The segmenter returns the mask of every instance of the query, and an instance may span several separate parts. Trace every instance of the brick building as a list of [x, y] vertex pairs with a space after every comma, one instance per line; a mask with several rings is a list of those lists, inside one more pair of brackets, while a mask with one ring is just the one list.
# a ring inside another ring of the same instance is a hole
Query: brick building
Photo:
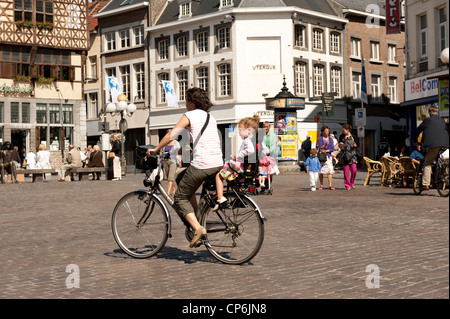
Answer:
[[404, 49], [405, 41], [404, 24], [402, 24], [401, 33], [395, 34], [386, 34], [384, 1], [363, 0], [365, 1], [334, 0], [340, 7], [341, 12], [348, 21], [345, 30], [345, 96], [348, 107], [347, 120], [356, 129], [354, 118], [356, 108], [361, 108], [362, 59], [364, 59], [368, 104], [364, 104], [367, 116], [367, 123], [365, 128], [364, 147], [364, 155], [374, 159], [378, 157], [377, 146], [383, 135], [387, 137], [391, 145], [391, 153], [395, 153], [395, 149], [399, 149], [404, 144], [407, 136], [406, 123], [406, 112], [399, 107], [403, 99], [404, 78], [406, 71], [406, 65]]

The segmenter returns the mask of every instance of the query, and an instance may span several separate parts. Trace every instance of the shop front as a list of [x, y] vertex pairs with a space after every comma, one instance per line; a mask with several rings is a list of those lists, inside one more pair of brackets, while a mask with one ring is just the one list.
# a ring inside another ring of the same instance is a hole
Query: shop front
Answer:
[[447, 71], [437, 73], [408, 80], [405, 83], [405, 101], [400, 105], [406, 108], [407, 112], [407, 128], [410, 147], [411, 151], [415, 149], [414, 144], [414, 137], [416, 129], [425, 118], [428, 117], [428, 108], [432, 105], [439, 107], [440, 111], [440, 116], [444, 119], [447, 124], [447, 130], [449, 121], [448, 91], [449, 79], [448, 81], [449, 72]]

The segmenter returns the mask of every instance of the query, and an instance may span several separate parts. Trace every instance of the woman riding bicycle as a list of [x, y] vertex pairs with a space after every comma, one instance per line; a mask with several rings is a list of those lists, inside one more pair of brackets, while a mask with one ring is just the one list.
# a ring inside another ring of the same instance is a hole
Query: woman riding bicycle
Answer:
[[202, 135], [201, 132], [207, 120], [207, 116], [212, 105], [207, 92], [199, 88], [192, 88], [186, 91], [186, 105], [187, 111], [168, 135], [167, 133], [155, 149], [149, 149], [146, 156], [150, 156], [152, 152], [157, 153], [173, 140], [177, 139], [179, 135], [182, 135], [183, 130], [187, 129], [191, 140], [195, 142], [191, 164], [187, 169], [180, 173], [183, 175], [179, 182], [174, 198], [178, 214], [187, 221], [194, 231], [194, 236], [189, 246], [194, 248], [197, 244], [206, 233], [206, 229], [200, 225], [196, 216], [197, 202], [194, 194], [206, 178], [217, 173], [223, 166], [223, 159], [217, 125], [215, 118], [210, 115], [208, 124], [205, 128]]

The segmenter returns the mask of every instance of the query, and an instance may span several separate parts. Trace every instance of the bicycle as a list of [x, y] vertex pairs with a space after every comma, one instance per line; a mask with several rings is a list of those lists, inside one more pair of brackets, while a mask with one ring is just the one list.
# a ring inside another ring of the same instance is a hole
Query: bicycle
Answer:
[[[438, 192], [441, 197], [449, 197], [449, 158], [441, 158], [440, 155], [446, 150], [442, 148], [434, 162], [436, 162], [435, 169], [432, 169], [431, 183], [430, 187], [436, 188]], [[413, 190], [415, 195], [420, 195], [422, 192], [423, 164], [417, 165], [416, 170], [414, 174], [413, 185]]]
[[[207, 232], [198, 246], [204, 245], [210, 254], [219, 261], [223, 263], [236, 265], [248, 262], [258, 254], [264, 239], [264, 225], [265, 219], [259, 207], [246, 193], [249, 186], [248, 182], [229, 183], [225, 189], [224, 195], [228, 200], [229, 205], [216, 211], [212, 210], [216, 203], [215, 175], [208, 178], [203, 184], [197, 212], [197, 217], [201, 225], [206, 228]], [[177, 207], [172, 199], [167, 193], [160, 180], [161, 164], [158, 156], [153, 156], [147, 159], [148, 162], [144, 184], [148, 189], [133, 191], [123, 196], [115, 206], [112, 216], [112, 230], [114, 238], [119, 247], [127, 254], [135, 258], [148, 258], [157, 254], [165, 245], [168, 239], [172, 237], [171, 232], [171, 217], [166, 202], [176, 211]], [[185, 234], [189, 243], [193, 237], [193, 231], [187, 222], [183, 218], [182, 220], [186, 227]]]

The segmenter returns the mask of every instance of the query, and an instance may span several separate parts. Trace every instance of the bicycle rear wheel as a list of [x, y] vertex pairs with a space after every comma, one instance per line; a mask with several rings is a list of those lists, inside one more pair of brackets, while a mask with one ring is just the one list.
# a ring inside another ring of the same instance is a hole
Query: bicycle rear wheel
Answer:
[[448, 197], [449, 195], [449, 166], [447, 165], [443, 165], [440, 169], [436, 171], [436, 175], [437, 175], [439, 179], [436, 183], [437, 190], [440, 196], [443, 197]]
[[212, 256], [218, 260], [226, 264], [242, 264], [251, 260], [259, 251], [262, 245], [264, 238], [264, 221], [259, 212], [259, 208], [247, 195], [229, 193], [225, 194], [231, 207], [214, 212], [210, 206], [206, 207], [202, 215], [202, 225], [206, 228], [207, 232], [205, 241], [205, 246]]
[[168, 238], [170, 220], [167, 209], [160, 199], [156, 195], [150, 196], [147, 192], [141, 191], [135, 191], [127, 194], [123, 197], [119, 201], [114, 209], [112, 217], [112, 231], [116, 242], [121, 249], [127, 254], [136, 258], [148, 258], [158, 253], [164, 246]]
[[415, 195], [420, 195], [422, 191], [422, 175], [423, 175], [422, 171], [417, 170], [414, 172], [413, 183], [413, 190]]

